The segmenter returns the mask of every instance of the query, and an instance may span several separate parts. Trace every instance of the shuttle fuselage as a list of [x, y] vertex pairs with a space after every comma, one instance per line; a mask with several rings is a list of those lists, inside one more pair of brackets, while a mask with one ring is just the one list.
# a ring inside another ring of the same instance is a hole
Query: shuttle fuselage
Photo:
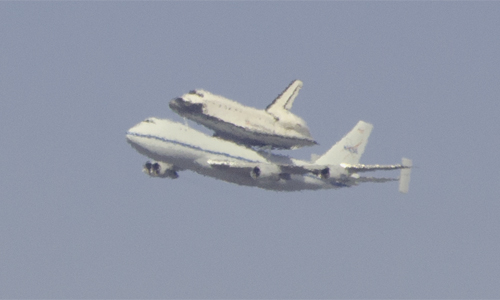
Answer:
[[171, 109], [180, 115], [207, 127], [215, 131], [215, 136], [249, 146], [269, 147], [279, 149], [293, 149], [316, 144], [310, 133], [305, 121], [289, 111], [303, 82], [296, 80], [270, 105], [264, 111], [255, 108], [243, 105], [237, 102], [204, 90], [195, 90], [171, 101], [169, 105]]

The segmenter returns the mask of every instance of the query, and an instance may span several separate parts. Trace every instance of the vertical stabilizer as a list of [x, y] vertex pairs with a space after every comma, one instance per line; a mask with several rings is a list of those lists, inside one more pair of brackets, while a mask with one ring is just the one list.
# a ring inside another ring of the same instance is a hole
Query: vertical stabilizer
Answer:
[[401, 168], [401, 172], [399, 182], [399, 191], [402, 193], [408, 193], [409, 189], [410, 176], [412, 164], [412, 160], [406, 158], [402, 158], [402, 166], [407, 167], [402, 169]]
[[363, 121], [359, 121], [353, 129], [331, 148], [323, 155], [318, 158], [315, 162], [315, 164], [325, 165], [342, 164], [340, 163], [353, 164], [358, 164], [367, 144], [369, 136], [374, 126]]
[[290, 110], [292, 106], [294, 101], [303, 85], [302, 81], [298, 80], [294, 80], [272, 103], [266, 108], [266, 111], [272, 114], [276, 111], [284, 109]]

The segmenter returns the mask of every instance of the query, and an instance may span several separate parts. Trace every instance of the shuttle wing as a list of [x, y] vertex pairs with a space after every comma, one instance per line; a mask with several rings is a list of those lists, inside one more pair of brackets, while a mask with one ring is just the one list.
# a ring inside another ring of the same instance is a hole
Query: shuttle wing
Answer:
[[302, 81], [298, 80], [294, 80], [272, 103], [266, 108], [266, 111], [271, 112], [275, 110], [279, 110], [283, 109], [290, 110], [292, 106], [294, 101], [303, 85]]

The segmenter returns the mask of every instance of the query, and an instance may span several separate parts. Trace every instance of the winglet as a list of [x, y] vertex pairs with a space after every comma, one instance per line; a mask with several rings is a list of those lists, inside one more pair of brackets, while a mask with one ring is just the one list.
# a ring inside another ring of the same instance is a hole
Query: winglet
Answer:
[[407, 158], [402, 158], [402, 166], [408, 167], [406, 168], [401, 169], [400, 177], [399, 182], [399, 191], [402, 193], [408, 193], [410, 180], [410, 176], [412, 164], [412, 160]]
[[290, 110], [296, 97], [297, 97], [299, 90], [302, 88], [303, 84], [301, 80], [295, 80], [266, 108], [266, 112], [267, 111], [272, 113], [273, 110], [278, 110], [283, 109]]

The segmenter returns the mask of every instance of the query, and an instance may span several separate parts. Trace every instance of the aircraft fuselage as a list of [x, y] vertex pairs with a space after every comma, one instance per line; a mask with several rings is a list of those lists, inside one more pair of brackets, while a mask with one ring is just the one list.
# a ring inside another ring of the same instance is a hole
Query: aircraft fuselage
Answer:
[[254, 186], [266, 189], [284, 191], [294, 191], [307, 189], [312, 190], [348, 186], [356, 184], [351, 180], [339, 180], [348, 175], [341, 167], [330, 169], [331, 176], [328, 180], [312, 174], [299, 175], [295, 174], [285, 177], [253, 178], [248, 170], [225, 168], [213, 168], [207, 162], [212, 160], [238, 164], [239, 163], [254, 164], [255, 166], [266, 165], [270, 163], [307, 164], [306, 162], [268, 153], [263, 154], [250, 148], [238, 145], [227, 141], [212, 137], [179, 123], [163, 119], [150, 118], [133, 127], [126, 133], [127, 140], [137, 151], [151, 159], [173, 165], [179, 170], [191, 170], [197, 173], [241, 185]]

